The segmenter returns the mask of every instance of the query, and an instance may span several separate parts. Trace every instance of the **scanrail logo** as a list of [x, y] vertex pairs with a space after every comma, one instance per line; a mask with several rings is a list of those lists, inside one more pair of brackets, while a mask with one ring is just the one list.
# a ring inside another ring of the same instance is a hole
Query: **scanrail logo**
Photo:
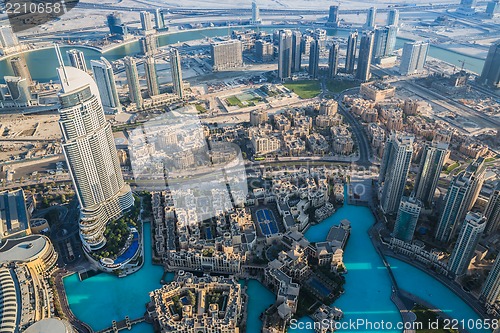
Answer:
[[42, 25], [46, 23], [54, 20], [71, 10], [78, 4], [79, 0], [4, 0], [3, 9], [8, 16], [11, 25], [14, 32], [18, 32]]

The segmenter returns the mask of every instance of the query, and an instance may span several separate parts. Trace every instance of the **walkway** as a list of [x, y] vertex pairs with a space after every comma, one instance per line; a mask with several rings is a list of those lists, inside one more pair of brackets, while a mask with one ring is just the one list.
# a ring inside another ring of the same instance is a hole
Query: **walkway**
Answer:
[[112, 322], [112, 326], [108, 328], [99, 331], [96, 333], [116, 333], [120, 331], [121, 330], [126, 330], [124, 329], [130, 330], [133, 325], [146, 321], [144, 317], [142, 317], [132, 320], [127, 316], [122, 320], [118, 322], [114, 320]]

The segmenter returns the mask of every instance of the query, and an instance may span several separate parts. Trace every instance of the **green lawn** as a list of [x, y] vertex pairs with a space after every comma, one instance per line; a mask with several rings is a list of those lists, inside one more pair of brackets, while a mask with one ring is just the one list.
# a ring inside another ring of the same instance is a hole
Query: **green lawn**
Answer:
[[417, 333], [453, 333], [454, 330], [443, 329], [443, 321], [439, 320], [439, 329], [430, 329], [429, 324], [434, 323], [438, 320], [438, 317], [436, 313], [425, 307], [420, 305], [417, 305], [411, 310], [416, 314], [417, 318], [416, 322], [422, 323], [422, 329], [417, 329]]
[[361, 84], [358, 82], [339, 80], [328, 80], [326, 84], [328, 90], [334, 93], [339, 93], [347, 89], [357, 87]]
[[460, 163], [456, 162], [455, 163], [449, 166], [445, 171], [446, 174], [448, 174], [452, 172], [454, 170], [460, 166]]
[[203, 113], [207, 111], [205, 107], [201, 104], [195, 104], [195, 107], [198, 112]]
[[286, 83], [283, 85], [298, 95], [301, 99], [309, 99], [318, 96], [321, 92], [320, 82], [317, 80], [302, 80], [296, 81]]
[[235, 96], [231, 96], [227, 98], [227, 102], [229, 106], [239, 106], [240, 108], [244, 106], [243, 105], [241, 101]]

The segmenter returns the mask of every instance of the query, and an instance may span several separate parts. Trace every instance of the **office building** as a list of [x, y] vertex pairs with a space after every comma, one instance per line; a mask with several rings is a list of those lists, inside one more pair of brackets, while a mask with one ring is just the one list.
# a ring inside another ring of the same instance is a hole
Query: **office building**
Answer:
[[16, 35], [13, 31], [11, 26], [9, 25], [0, 25], [0, 55], [4, 55], [13, 52], [18, 51], [19, 47], [19, 42]]
[[292, 72], [292, 63], [293, 35], [291, 30], [281, 30], [279, 33], [278, 56], [278, 78], [282, 80], [286, 79], [291, 78]]
[[328, 79], [332, 79], [336, 77], [338, 73], [339, 50], [339, 44], [335, 43], [333, 43], [330, 48], [329, 52], [328, 67]]
[[144, 62], [144, 66], [147, 86], [148, 94], [151, 98], [151, 96], [155, 96], [159, 94], [158, 80], [156, 70], [156, 65], [155, 58], [151, 56], [145, 58]]
[[121, 109], [121, 107], [116, 85], [115, 77], [111, 63], [106, 59], [107, 58], [102, 57], [100, 60], [91, 60], [90, 64], [92, 69], [94, 79], [98, 87], [99, 93], [101, 100], [105, 113], [111, 114], [115, 113]]
[[261, 61], [265, 62], [266, 61], [272, 60], [274, 57], [274, 45], [271, 43], [267, 41], [261, 40], [257, 40], [255, 43], [255, 50], [256, 58]]
[[493, 18], [500, 15], [500, 0], [494, 0], [487, 3], [486, 13], [489, 18]]
[[391, 9], [388, 14], [387, 25], [390, 26], [394, 26], [398, 27], [399, 25], [399, 10], [397, 9]]
[[310, 49], [309, 64], [309, 76], [314, 79], [317, 79], [319, 76], [319, 68], [320, 50], [319, 41], [315, 38], [311, 43]]
[[10, 63], [15, 77], [20, 77], [26, 80], [29, 86], [33, 85], [33, 81], [28, 67], [24, 55], [19, 55], [21, 56], [17, 56], [10, 59]]
[[444, 205], [439, 222], [437, 227], [435, 236], [436, 240], [447, 243], [454, 237], [460, 228], [461, 224], [467, 213], [473, 206], [478, 196], [484, 180], [485, 167], [483, 158], [479, 158], [469, 165], [466, 169], [454, 178], [450, 184], [445, 197]]
[[496, 258], [492, 268], [488, 275], [486, 280], [482, 288], [480, 295], [480, 299], [484, 300], [487, 305], [492, 305], [499, 301], [500, 297], [500, 252]]
[[149, 32], [153, 30], [152, 16], [150, 12], [145, 11], [141, 11], [140, 14], [141, 27], [144, 32]]
[[125, 37], [128, 33], [128, 28], [122, 22], [122, 17], [121, 13], [116, 12], [109, 14], [106, 16], [107, 20], [107, 24], [110, 32], [110, 34], [117, 35], [121, 37]]
[[136, 62], [135, 58], [127, 56], [122, 60], [124, 60], [125, 68], [127, 79], [129, 94], [129, 100], [133, 103], [135, 103], [137, 108], [143, 108], [143, 100], [139, 80]]
[[350, 34], [348, 40], [347, 47], [345, 65], [345, 72], [349, 74], [354, 74], [356, 60], [356, 56], [358, 37], [358, 32], [356, 31], [351, 33]]
[[[9, 95], [0, 97], [0, 105], [3, 107], [25, 107], [37, 105], [38, 102], [37, 99], [32, 96], [29, 85], [27, 80], [23, 78], [15, 76], [5, 76], [4, 78]], [[0, 95], [4, 95], [1, 91]]]
[[329, 14], [328, 19], [326, 25], [330, 27], [338, 27], [339, 25], [339, 6], [338, 6], [333, 5], [329, 7]]
[[374, 42], [373, 55], [373, 59], [377, 59], [389, 56], [393, 53], [395, 47], [397, 35], [397, 26], [387, 26], [385, 27], [375, 28]]
[[484, 216], [479, 213], [468, 212], [463, 223], [457, 240], [448, 263], [448, 270], [455, 276], [460, 276], [466, 273], [471, 260], [475, 254], [475, 250], [486, 225], [486, 220]]
[[87, 71], [87, 67], [85, 59], [84, 54], [83, 52], [75, 49], [72, 49], [66, 52], [71, 66], [86, 72]]
[[487, 224], [485, 232], [487, 235], [492, 234], [498, 231], [500, 226], [500, 182], [499, 182], [489, 198], [488, 203], [485, 210], [485, 216], [487, 220]]
[[119, 217], [134, 204], [134, 199], [130, 188], [123, 180], [110, 123], [106, 121], [99, 94], [97, 85], [90, 75], [73, 67], [65, 67], [59, 50], [56, 46], [57, 55], [61, 66], [57, 69], [62, 88], [59, 95], [60, 105], [59, 112], [60, 116], [59, 123], [63, 138], [63, 150], [79, 203], [81, 212], [80, 217], [80, 234], [86, 252], [101, 249], [106, 243], [104, 232], [108, 222]]
[[327, 34], [326, 30], [318, 28], [317, 28], [313, 30], [312, 36], [313, 38], [318, 41], [320, 47], [320, 51], [324, 50], [326, 46]]
[[365, 28], [370, 29], [371, 29], [375, 28], [376, 24], [376, 19], [377, 9], [374, 7], [370, 7], [367, 13], [366, 23], [365, 24]]
[[161, 30], [165, 29], [165, 23], [163, 10], [162, 10], [158, 8], [155, 11], [154, 17], [155, 21], [155, 27], [157, 30]]
[[483, 84], [493, 88], [500, 88], [500, 40], [491, 45], [483, 68], [482, 73], [478, 80]]
[[260, 17], [260, 10], [255, 0], [252, 3], [252, 18], [250, 23], [253, 25], [258, 25], [262, 23], [262, 21]]
[[440, 174], [447, 157], [449, 144], [434, 141], [431, 143], [426, 143], [424, 147], [418, 172], [414, 187], [414, 195], [417, 199], [421, 200], [423, 204], [428, 205], [432, 203], [435, 191], [439, 180]]
[[374, 38], [374, 31], [367, 31], [363, 33], [361, 38], [359, 52], [356, 73], [356, 78], [361, 81], [365, 82], [369, 80], [371, 75], [371, 63], [373, 54]]
[[9, 191], [9, 190], [0, 192], [0, 242], [7, 238], [25, 236], [31, 234], [30, 226], [29, 222], [30, 216], [26, 206], [26, 198], [22, 189]]
[[422, 206], [420, 201], [413, 197], [402, 197], [396, 219], [395, 225], [393, 231], [392, 236], [396, 238], [406, 242], [410, 242], [413, 238], [414, 232], [417, 225], [418, 220]]
[[158, 41], [157, 37], [153, 34], [148, 34], [148, 35], [141, 37], [139, 40], [141, 51], [142, 54], [146, 56], [152, 56], [156, 54], [157, 53], [158, 45]]
[[424, 41], [417, 41], [413, 42], [407, 42], [404, 44], [400, 67], [399, 71], [401, 75], [411, 75], [419, 73], [423, 71], [429, 49], [429, 43]]
[[230, 39], [232, 40], [220, 41], [211, 43], [211, 54], [213, 65], [213, 71], [219, 71], [229, 69], [242, 67], [244, 65], [243, 60], [243, 54], [242, 56], [243, 49], [242, 42], [235, 39]]
[[173, 91], [178, 97], [182, 99], [185, 97], [184, 92], [183, 80], [182, 75], [181, 58], [179, 52], [176, 48], [171, 48], [170, 53], [169, 51], [170, 61], [171, 73], [172, 77]]
[[380, 202], [382, 211], [387, 214], [392, 214], [396, 213], [399, 207], [401, 198], [405, 187], [413, 153], [413, 146], [414, 136], [406, 136], [396, 133], [392, 133], [386, 142], [379, 178], [379, 182], [383, 184]]
[[292, 32], [292, 72], [299, 72], [301, 69], [301, 58], [302, 60], [301, 47], [302, 34], [300, 31], [296, 30]]

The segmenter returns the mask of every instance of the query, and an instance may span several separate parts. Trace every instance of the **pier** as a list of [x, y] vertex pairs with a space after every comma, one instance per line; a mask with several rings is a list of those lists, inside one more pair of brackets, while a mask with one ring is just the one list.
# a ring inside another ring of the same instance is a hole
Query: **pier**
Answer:
[[144, 317], [142, 317], [132, 320], [127, 316], [126, 316], [124, 320], [118, 321], [118, 322], [114, 320], [112, 322], [112, 326], [108, 328], [99, 331], [96, 333], [116, 333], [122, 330], [131, 330], [133, 325], [146, 321]]

